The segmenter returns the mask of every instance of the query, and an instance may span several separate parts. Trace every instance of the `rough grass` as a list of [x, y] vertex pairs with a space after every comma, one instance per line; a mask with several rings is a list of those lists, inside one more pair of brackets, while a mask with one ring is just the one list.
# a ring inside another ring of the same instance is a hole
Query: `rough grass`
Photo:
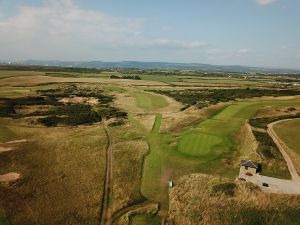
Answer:
[[24, 225], [41, 224], [97, 224], [99, 220], [99, 214], [101, 199], [105, 165], [105, 150], [107, 143], [107, 139], [102, 127], [98, 125], [88, 127], [68, 128], [38, 128], [19, 126], [15, 119], [12, 124], [6, 124], [20, 138], [25, 138], [30, 141], [23, 144], [20, 150], [0, 154], [0, 173], [4, 173], [12, 171], [21, 173], [22, 178], [11, 186], [0, 186], [0, 193], [1, 203], [10, 224], [20, 224]]
[[147, 142], [140, 140], [131, 140], [129, 141], [123, 141], [118, 143], [114, 145], [113, 163], [114, 167], [113, 176], [113, 212], [129, 206], [137, 202], [141, 202], [144, 198], [141, 196], [140, 189], [140, 184], [141, 184], [143, 157], [147, 153], [148, 147]]
[[284, 121], [280, 123], [274, 125], [274, 130], [281, 140], [287, 145], [289, 149], [286, 149], [286, 150], [292, 159], [296, 166], [298, 173], [300, 172], [300, 142], [299, 138], [300, 128], [300, 119], [294, 119], [292, 120]]
[[284, 141], [287, 146], [292, 149], [298, 154], [300, 155], [300, 141], [299, 137], [300, 131], [300, 119], [291, 119], [293, 120], [284, 121], [275, 125], [274, 124], [274, 129], [280, 138], [280, 139]]
[[260, 190], [248, 183], [234, 183], [233, 181], [219, 177], [199, 174], [195, 174], [183, 177], [175, 184], [170, 193], [169, 225], [208, 225], [212, 224], [217, 225], [229, 225], [233, 224], [240, 225], [261, 225], [270, 224], [279, 225], [284, 224], [291, 225], [298, 224], [300, 217], [300, 196], [293, 196], [277, 194], [269, 194], [261, 192]]
[[136, 100], [136, 104], [140, 107], [146, 110], [151, 110], [166, 107], [168, 104], [164, 97], [163, 97], [145, 92], [137, 91], [139, 92], [134, 92], [133, 95], [134, 96]]

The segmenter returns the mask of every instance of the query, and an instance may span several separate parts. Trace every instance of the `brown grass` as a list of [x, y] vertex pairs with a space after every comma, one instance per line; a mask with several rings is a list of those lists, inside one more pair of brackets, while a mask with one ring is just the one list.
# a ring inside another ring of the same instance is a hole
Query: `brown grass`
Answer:
[[143, 156], [147, 153], [148, 147], [147, 142], [140, 140], [132, 140], [128, 141], [123, 141], [118, 143], [114, 145], [113, 152], [113, 163], [114, 167], [113, 174], [113, 212], [139, 201], [143, 199], [140, 193], [140, 186], [142, 174], [142, 170]]
[[214, 113], [220, 110], [226, 106], [226, 104], [224, 103], [220, 103], [215, 105], [214, 105], [201, 109], [199, 109], [195, 107], [191, 107], [183, 111], [177, 112], [178, 113], [163, 114], [163, 117], [161, 127], [161, 131], [170, 132], [177, 132], [183, 129], [184, 128], [196, 125], [203, 120], [206, 119]]
[[177, 225], [199, 225], [203, 224], [212, 225], [210, 224], [219, 225], [244, 224], [248, 225], [255, 224], [297, 224], [300, 217], [300, 197], [277, 194], [268, 194], [261, 191], [255, 187], [247, 183], [241, 182], [235, 182], [236, 186], [233, 196], [227, 195], [223, 192], [214, 192], [213, 187], [219, 184], [224, 183], [231, 182], [230, 180], [199, 174], [193, 174], [181, 178], [175, 186], [170, 192], [169, 224]]
[[288, 111], [289, 107], [285, 107], [277, 106], [275, 107], [265, 107], [259, 110], [256, 116], [257, 117], [273, 117], [277, 116], [286, 115], [295, 114], [300, 112], [300, 107], [298, 106], [293, 107], [297, 110], [292, 111]]
[[0, 173], [6, 173], [10, 171], [17, 171], [22, 174], [22, 179], [9, 186], [0, 186], [0, 195], [1, 203], [0, 208], [2, 207], [10, 224], [20, 224], [24, 225], [41, 224], [47, 225], [58, 224], [97, 224], [99, 220], [99, 216], [105, 165], [105, 150], [107, 143], [107, 139], [105, 134], [101, 125], [87, 126], [73, 128], [67, 127], [51, 128], [25, 127], [23, 121], [13, 120], [11, 124], [6, 125], [20, 137], [31, 141], [22, 144], [22, 151], [14, 151], [0, 154]]

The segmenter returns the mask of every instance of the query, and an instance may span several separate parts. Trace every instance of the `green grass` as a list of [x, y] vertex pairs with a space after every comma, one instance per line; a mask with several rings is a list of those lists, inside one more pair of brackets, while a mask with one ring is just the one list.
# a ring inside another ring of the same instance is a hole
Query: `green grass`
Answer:
[[11, 140], [15, 137], [15, 133], [5, 125], [5, 123], [4, 119], [1, 119], [0, 122], [0, 143], [2, 142], [6, 142]]
[[221, 151], [224, 149], [228, 149], [229, 146], [227, 146], [228, 143], [227, 139], [220, 136], [213, 135], [207, 134], [191, 131], [192, 132], [188, 132], [182, 136], [178, 146], [179, 151], [186, 154], [193, 156], [201, 156], [206, 155], [213, 151], [213, 149], [218, 149]]
[[9, 70], [0, 70], [0, 79], [12, 77], [21, 76], [29, 76], [40, 75], [44, 75], [44, 73], [42, 72], [26, 71]]
[[[206, 120], [198, 125], [198, 129], [193, 129], [188, 131], [180, 138], [179, 143], [178, 150], [183, 153], [193, 156], [200, 156], [212, 154], [210, 155], [214, 156], [219, 157], [221, 154], [235, 150], [236, 144], [234, 138], [236, 133], [240, 128], [243, 123], [248, 119], [254, 117], [259, 108], [269, 105], [272, 106], [279, 105], [294, 104], [293, 101], [262, 101], [260, 102], [243, 102], [236, 104], [231, 105], [227, 107], [222, 111], [208, 120]], [[295, 103], [300, 104], [299, 100], [296, 100]]]
[[139, 75], [142, 79], [143, 80], [155, 81], [168, 82], [178, 82], [181, 80], [178, 77], [170, 75]]
[[226, 161], [235, 164], [239, 153], [236, 147], [238, 143], [235, 138], [237, 133], [246, 120], [254, 116], [259, 108], [269, 105], [271, 106], [282, 105], [300, 105], [300, 100], [285, 101], [281, 100], [275, 101], [246, 102], [242, 102], [228, 106], [217, 114], [210, 118], [200, 123], [196, 128], [192, 128], [177, 136], [167, 133], [161, 133], [159, 129], [161, 121], [161, 116], [157, 116], [152, 131], [147, 135], [147, 139], [150, 146], [150, 154], [145, 158], [144, 169], [141, 191], [147, 199], [160, 202], [163, 210], [168, 208], [168, 193], [167, 180], [174, 180], [176, 186], [176, 180], [183, 175], [193, 173], [204, 173], [218, 175], [233, 178], [238, 174], [238, 167], [234, 167]]
[[158, 95], [151, 94], [146, 92], [138, 91], [136, 91], [132, 93], [135, 98], [137, 106], [146, 110], [154, 110], [160, 108], [166, 107], [168, 104], [164, 97], [162, 97]]
[[300, 157], [300, 141], [299, 137], [300, 131], [300, 119], [294, 119], [292, 120], [284, 121], [275, 125], [274, 124], [274, 129], [277, 134], [284, 142], [287, 146], [296, 152]]
[[137, 215], [133, 217], [132, 222], [131, 224], [134, 225], [160, 225], [161, 223], [161, 218], [158, 216], [154, 216], [145, 214], [143, 215]]
[[123, 93], [127, 92], [126, 91], [125, 89], [117, 86], [113, 86], [107, 85], [108, 86], [104, 86], [104, 89], [110, 92]]

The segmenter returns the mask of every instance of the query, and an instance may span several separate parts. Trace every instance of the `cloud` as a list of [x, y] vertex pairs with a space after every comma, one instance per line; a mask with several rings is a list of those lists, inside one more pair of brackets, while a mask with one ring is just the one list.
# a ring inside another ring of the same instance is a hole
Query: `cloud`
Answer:
[[162, 38], [157, 38], [159, 39], [152, 39], [154, 40], [149, 39], [144, 41], [145, 44], [151, 46], [165, 47], [174, 48], [190, 49], [195, 48], [200, 48], [208, 45], [206, 44], [208, 43], [201, 41], [197, 41], [187, 42], [178, 40], [174, 40]]
[[256, 1], [258, 4], [263, 6], [271, 4], [277, 1], [278, 0], [256, 0]]
[[224, 51], [225, 50], [216, 48], [214, 49], [208, 49], [207, 52], [208, 54], [213, 55], [219, 55], [224, 53]]
[[111, 50], [117, 51], [121, 48], [143, 48], [148, 47], [167, 48], [190, 49], [202, 47], [207, 43], [200, 41], [192, 41], [190, 42], [178, 40], [165, 39], [160, 37], [148, 37], [143, 35], [143, 31], [145, 18], [137, 18], [114, 16], [101, 11], [81, 9], [73, 0], [47, 0], [43, 6], [19, 6], [16, 14], [5, 18], [0, 18], [0, 58], [13, 58], [17, 57], [22, 58], [35, 58], [39, 57], [70, 59], [77, 59], [98, 58], [106, 53], [110, 54]]
[[237, 54], [240, 55], [245, 55], [253, 53], [253, 50], [244, 48], [242, 49], [237, 50]]
[[300, 53], [297, 55], [295, 56], [298, 58], [300, 58]]

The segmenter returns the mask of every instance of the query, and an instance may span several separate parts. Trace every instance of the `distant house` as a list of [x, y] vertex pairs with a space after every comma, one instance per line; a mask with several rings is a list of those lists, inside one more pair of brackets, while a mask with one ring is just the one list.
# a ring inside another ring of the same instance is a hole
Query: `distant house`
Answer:
[[241, 160], [240, 169], [240, 175], [254, 176], [252, 175], [259, 173], [261, 168], [259, 164], [254, 162], [250, 160]]

